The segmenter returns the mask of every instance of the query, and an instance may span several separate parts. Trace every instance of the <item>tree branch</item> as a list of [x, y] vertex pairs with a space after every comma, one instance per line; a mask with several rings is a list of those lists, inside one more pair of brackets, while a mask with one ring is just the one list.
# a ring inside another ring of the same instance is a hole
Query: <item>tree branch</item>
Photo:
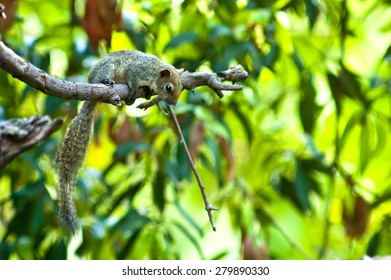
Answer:
[[91, 84], [65, 81], [55, 78], [28, 62], [24, 60], [7, 47], [0, 40], [0, 67], [9, 73], [14, 77], [22, 81], [36, 89], [46, 94], [69, 100], [73, 99], [82, 100], [90, 100], [99, 101], [116, 105], [120, 105], [120, 100], [125, 100], [129, 93], [129, 88], [125, 85], [116, 85], [112, 87], [109, 87], [102, 84]]
[[34, 116], [29, 118], [15, 119], [7, 120], [9, 121], [0, 122], [0, 170], [6, 166], [6, 165], [20, 154], [29, 149], [41, 141], [45, 139], [60, 127], [63, 121], [59, 119], [52, 120], [47, 116]]
[[[11, 74], [15, 78], [19, 79], [32, 87], [46, 94], [69, 100], [90, 100], [113, 104], [119, 106], [121, 102], [127, 100], [130, 93], [130, 88], [124, 84], [115, 84], [111, 86], [100, 84], [92, 84], [66, 81], [55, 78], [23, 59], [6, 46], [0, 40], [0, 68]], [[241, 86], [221, 83], [224, 81], [230, 81], [234, 82], [246, 79], [248, 75], [246, 71], [245, 72], [240, 65], [219, 73], [199, 72], [192, 73], [185, 71], [181, 76], [183, 89], [193, 89], [197, 87], [205, 85], [213, 89], [220, 98], [223, 96], [222, 90], [233, 91], [243, 90]], [[145, 98], [145, 92], [141, 90], [137, 94], [135, 98]]]

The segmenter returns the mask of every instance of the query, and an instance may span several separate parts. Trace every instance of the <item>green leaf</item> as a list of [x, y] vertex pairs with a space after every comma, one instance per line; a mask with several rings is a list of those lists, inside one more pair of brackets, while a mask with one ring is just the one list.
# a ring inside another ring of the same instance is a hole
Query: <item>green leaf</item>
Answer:
[[[175, 177], [179, 180], [186, 179], [190, 179], [191, 172], [191, 168], [187, 157], [183, 147], [182, 146], [181, 144], [177, 149], [176, 158], [175, 169], [176, 167], [176, 175]], [[185, 140], [186, 142], [186, 137]]]
[[66, 260], [67, 258], [67, 247], [64, 240], [63, 239], [55, 242], [51, 245], [45, 255], [45, 260]]
[[21, 259], [27, 260], [31, 260], [34, 259], [34, 254], [33, 241], [31, 237], [27, 236], [20, 236], [16, 241], [16, 251], [18, 255]]
[[64, 100], [60, 98], [52, 96], [47, 96], [45, 99], [44, 115], [45, 114], [49, 115], [51, 116], [56, 114], [59, 109], [64, 104]]
[[317, 193], [321, 195], [321, 190], [318, 182], [314, 179], [312, 174], [314, 170], [320, 171], [326, 173], [331, 173], [331, 171], [319, 161], [315, 159], [311, 160], [296, 158], [296, 166], [295, 175], [293, 181], [289, 178], [282, 174], [277, 178], [273, 178], [271, 181], [273, 188], [284, 196], [289, 198], [294, 204], [297, 208], [304, 212], [311, 210], [311, 205], [309, 195], [311, 191], [315, 191]]
[[131, 237], [127, 239], [125, 244], [121, 247], [117, 254], [117, 258], [118, 260], [122, 260], [126, 259], [129, 252], [133, 246], [138, 237], [141, 232], [142, 228], [137, 228], [134, 232]]
[[376, 252], [379, 246], [380, 242], [380, 231], [379, 231], [373, 235], [369, 242], [367, 247], [366, 254], [367, 256], [372, 257], [376, 255]]
[[310, 78], [303, 75], [301, 81], [301, 87], [302, 93], [299, 105], [299, 109], [300, 117], [303, 127], [304, 131], [308, 133], [308, 134], [312, 134], [315, 127], [316, 121], [320, 110], [320, 106], [318, 106], [315, 100], [316, 94], [315, 90], [311, 82]]
[[212, 260], [221, 260], [223, 259], [231, 253], [228, 251], [223, 251], [219, 253], [218, 253], [209, 259]]
[[325, 164], [324, 162], [325, 158], [324, 154], [318, 149], [311, 136], [307, 134], [304, 138], [305, 138], [309, 151], [311, 154], [311, 155], [319, 164], [324, 166]]
[[143, 152], [152, 150], [152, 145], [146, 142], [132, 142], [127, 144], [119, 146], [115, 152], [113, 157], [114, 159], [118, 159], [123, 157], [129, 154], [136, 152]]
[[340, 139], [340, 142], [341, 150], [344, 145], [348, 136], [355, 126], [361, 122], [362, 118], [362, 114], [360, 113], [354, 113], [350, 118], [345, 127], [343, 131], [342, 135]]
[[179, 223], [175, 222], [173, 222], [173, 226], [174, 225], [188, 238], [195, 247], [201, 259], [205, 259], [204, 252], [203, 254], [202, 248], [197, 238], [196, 238], [190, 233], [188, 229]]
[[300, 165], [302, 165], [303, 169], [307, 171], [311, 171], [314, 170], [328, 175], [332, 175], [333, 174], [332, 169], [323, 162], [316, 159], [301, 159], [300, 161]]
[[139, 28], [138, 28], [137, 24], [135, 24], [134, 20], [131, 22], [127, 21], [129, 20], [123, 21], [125, 31], [129, 34], [132, 39], [132, 41], [135, 45], [137, 49], [144, 52], [147, 44], [147, 40], [148, 36], [147, 30]]
[[308, 195], [311, 188], [309, 180], [300, 163], [297, 163], [296, 167], [296, 171], [294, 181], [294, 187], [299, 206], [301, 210], [306, 211], [310, 209], [310, 204]]
[[[293, 182], [290, 178], [288, 179], [285, 175], [280, 175], [279, 178], [271, 181], [273, 188], [279, 193], [283, 196], [288, 198], [299, 210], [303, 212], [309, 209], [309, 204], [306, 198], [306, 196], [308, 185], [305, 181], [305, 177], [301, 175], [297, 175], [297, 171]], [[305, 182], [305, 184], [301, 185], [301, 181]]]
[[275, 63], [278, 59], [280, 54], [280, 49], [278, 44], [274, 43], [269, 53], [265, 56], [264, 61], [264, 65], [270, 69], [273, 69], [273, 67]]
[[2, 242], [0, 244], [0, 260], [5, 260], [9, 259], [10, 254], [13, 250], [12, 246], [6, 241], [8, 240], [2, 240]]
[[387, 143], [387, 138], [388, 140], [389, 135], [387, 132], [387, 128], [384, 127], [382, 123], [378, 120], [376, 120], [376, 122], [374, 125], [376, 130], [377, 142], [377, 143], [374, 149], [373, 148], [372, 154], [375, 155], [379, 153], [383, 150]]
[[198, 41], [199, 37], [197, 33], [193, 31], [185, 31], [187, 32], [183, 32], [172, 38], [169, 43], [165, 46], [164, 51], [168, 51], [169, 50], [180, 46], [187, 43], [193, 43], [197, 41]]
[[[251, 57], [253, 65], [252, 64], [253, 69], [251, 73], [250, 73], [253, 78], [256, 79], [259, 75], [263, 66], [265, 63], [262, 58], [261, 54], [262, 54], [261, 50], [252, 42], [248, 42], [246, 46], [247, 50]], [[275, 60], [278, 55], [278, 47], [274, 45], [272, 50], [269, 54], [270, 56], [267, 61], [270, 66], [270, 67], [274, 65]]]
[[376, 198], [376, 199], [372, 204], [371, 206], [372, 208], [373, 209], [379, 206], [383, 203], [390, 201], [391, 201], [391, 185], [389, 185], [388, 187], [387, 185], [386, 191], [382, 194]]
[[230, 36], [234, 33], [232, 33], [232, 29], [227, 26], [228, 25], [223, 24], [219, 24], [214, 26], [213, 26], [208, 36], [210, 41], [214, 41], [219, 38], [222, 37], [226, 36]]
[[243, 127], [248, 143], [250, 144], [254, 138], [253, 126], [252, 128], [251, 123], [251, 122], [249, 118], [249, 114], [244, 113], [240, 108], [241, 107], [240, 104], [234, 101], [230, 103], [230, 108], [235, 115], [236, 119], [237, 117], [240, 123]]
[[106, 214], [106, 217], [109, 217], [112, 212], [120, 205], [122, 201], [128, 199], [131, 201], [132, 201], [134, 197], [144, 184], [144, 179], [136, 182], [130, 182], [130, 184], [126, 191], [116, 198], [109, 209]]
[[202, 238], [204, 236], [203, 232], [201, 228], [194, 220], [186, 211], [180, 204], [177, 200], [175, 203], [175, 205], [176, 207], [179, 212], [185, 219], [198, 233]]
[[42, 196], [46, 191], [44, 187], [44, 182], [43, 181], [39, 181], [32, 183], [28, 184], [22, 189], [12, 194], [13, 199], [18, 200], [23, 200], [28, 199], [30, 200], [35, 198], [42, 197]]
[[46, 212], [44, 212], [46, 204], [47, 204], [45, 200], [39, 199], [35, 205], [34, 209], [30, 209], [32, 210], [32, 231], [33, 233], [37, 233], [41, 231], [43, 227], [44, 213]]
[[221, 156], [219, 147], [217, 146], [215, 141], [208, 136], [206, 136], [205, 139], [205, 143], [213, 155], [214, 162], [213, 164], [209, 164], [209, 162], [206, 157], [201, 154], [201, 158], [206, 166], [214, 171], [213, 173], [217, 176], [220, 188], [224, 183], [223, 181], [223, 177], [220, 166], [221, 166], [221, 162], [220, 158]]
[[128, 210], [128, 211], [113, 227], [111, 231], [112, 233], [116, 233], [127, 238], [131, 237], [138, 231], [151, 222], [151, 220], [146, 216], [141, 214], [135, 209], [132, 208]]
[[311, 0], [305, 0], [306, 10], [307, 17], [309, 18], [311, 28], [313, 27], [315, 23], [319, 13], [318, 5], [319, 6], [318, 2]]
[[344, 96], [343, 92], [341, 88], [340, 82], [339, 80], [335, 75], [328, 73], [327, 75], [331, 91], [334, 101], [336, 108], [337, 115], [340, 115], [341, 113], [342, 105], [342, 101]]
[[345, 95], [353, 99], [359, 100], [364, 104], [366, 104], [367, 100], [362, 91], [360, 84], [358, 80], [358, 76], [353, 73], [344, 67], [343, 67], [339, 77], [340, 81], [340, 85], [341, 87], [344, 91]]
[[362, 127], [361, 131], [360, 144], [360, 170], [361, 174], [363, 174], [367, 166], [371, 155], [370, 151], [369, 140], [369, 129], [367, 125], [365, 123]]
[[340, 104], [342, 101], [342, 97], [348, 97], [352, 99], [361, 101], [361, 103], [366, 105], [367, 101], [362, 90], [357, 76], [342, 66], [342, 69], [338, 77], [337, 77], [332, 74], [328, 74], [328, 78], [331, 90], [335, 101], [337, 106], [337, 112], [339, 113], [341, 109]]
[[159, 166], [159, 170], [157, 172], [152, 185], [153, 189], [153, 199], [154, 203], [162, 214], [163, 210], [164, 212], [165, 201], [164, 192], [166, 185], [166, 175], [162, 166]]
[[292, 56], [293, 59], [296, 65], [298, 70], [301, 72], [303, 72], [305, 69], [305, 67], [301, 58], [300, 55], [299, 51], [295, 48], [293, 53]]

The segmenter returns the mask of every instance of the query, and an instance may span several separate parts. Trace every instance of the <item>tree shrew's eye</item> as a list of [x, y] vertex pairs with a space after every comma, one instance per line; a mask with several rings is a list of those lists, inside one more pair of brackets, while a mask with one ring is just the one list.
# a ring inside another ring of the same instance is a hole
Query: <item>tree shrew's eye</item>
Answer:
[[167, 93], [171, 93], [173, 90], [173, 85], [171, 84], [166, 84], [165, 86], [164, 84], [164, 89]]

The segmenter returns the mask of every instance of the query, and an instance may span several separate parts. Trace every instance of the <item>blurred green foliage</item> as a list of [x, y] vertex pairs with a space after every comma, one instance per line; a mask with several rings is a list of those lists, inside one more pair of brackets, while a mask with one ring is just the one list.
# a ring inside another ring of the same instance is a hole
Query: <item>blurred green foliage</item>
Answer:
[[62, 100], [44, 95], [0, 70], [0, 119], [46, 114], [67, 119], [63, 129], [7, 166], [0, 174], [0, 259], [238, 259], [247, 258], [296, 259], [359, 259], [365, 255], [378, 256], [391, 254], [391, 23], [391, 6], [389, 1], [328, 0], [320, 1], [297, 1], [293, 0], [263, 1], [248, 0], [238, 1], [122, 1], [122, 29], [113, 31], [110, 50], [101, 43], [99, 55], [92, 49], [80, 21], [74, 19], [83, 17], [85, 1], [75, 1], [75, 10], [70, 9], [72, 1], [20, 1], [14, 23], [2, 37], [13, 50], [38, 67], [59, 78], [85, 82], [89, 68], [107, 51], [137, 49], [154, 54], [177, 67], [193, 71], [219, 71], [240, 63], [250, 74], [243, 91], [228, 93], [220, 100], [206, 87], [183, 93], [175, 109], [212, 203], [220, 209], [214, 213], [217, 224], [217, 233], [211, 230], [200, 193], [170, 120], [155, 107], [144, 113], [134, 107], [116, 109], [109, 105], [101, 105], [95, 123], [94, 138], [77, 185], [76, 201], [82, 229], [73, 239], [60, 227], [57, 220], [56, 175], [53, 165], [55, 153], [69, 120], [75, 116], [79, 102]]

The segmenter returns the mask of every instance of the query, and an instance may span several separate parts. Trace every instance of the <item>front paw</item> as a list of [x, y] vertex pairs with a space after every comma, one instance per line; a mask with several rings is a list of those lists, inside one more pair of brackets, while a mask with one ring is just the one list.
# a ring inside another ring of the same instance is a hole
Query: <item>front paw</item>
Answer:
[[110, 79], [104, 79], [100, 81], [102, 82], [100, 83], [107, 85], [111, 85], [111, 86], [115, 84], [115, 81]]
[[146, 89], [145, 99], [150, 100], [150, 99], [152, 96], [154, 92], [154, 90], [152, 88], [148, 87]]
[[137, 106], [137, 108], [144, 109], [144, 110], [152, 106], [158, 104], [161, 100], [162, 102], [162, 98], [159, 96], [150, 101], [142, 103], [141, 104]]
[[131, 105], [135, 102], [136, 98], [136, 94], [135, 92], [131, 90], [130, 93], [125, 101], [126, 106], [127, 105]]
[[138, 105], [137, 108], [146, 110], [148, 108], [154, 105], [150, 100], [149, 102], [145, 102]]

